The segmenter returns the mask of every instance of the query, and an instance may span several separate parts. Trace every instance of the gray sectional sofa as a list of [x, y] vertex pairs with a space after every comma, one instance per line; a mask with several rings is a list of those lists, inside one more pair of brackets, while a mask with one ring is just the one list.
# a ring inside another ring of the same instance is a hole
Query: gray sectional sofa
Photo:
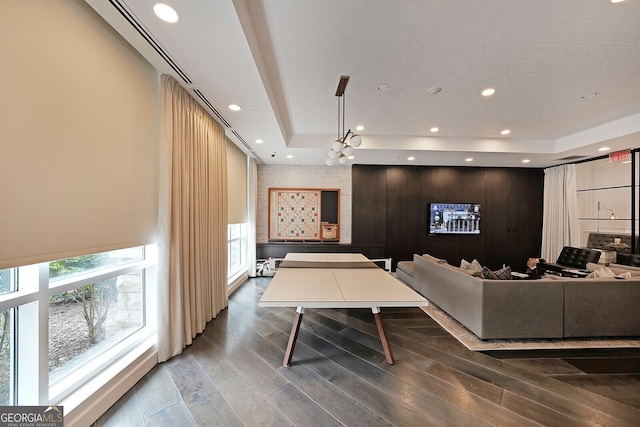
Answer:
[[473, 276], [457, 267], [429, 255], [415, 255], [412, 262], [407, 261], [398, 263], [397, 276], [429, 300], [454, 318], [481, 339], [537, 338], [602, 337], [618, 337], [640, 336], [640, 311], [636, 307], [640, 300], [640, 269], [636, 272], [639, 276], [625, 279], [605, 278], [595, 279], [552, 277], [535, 280], [491, 280]]

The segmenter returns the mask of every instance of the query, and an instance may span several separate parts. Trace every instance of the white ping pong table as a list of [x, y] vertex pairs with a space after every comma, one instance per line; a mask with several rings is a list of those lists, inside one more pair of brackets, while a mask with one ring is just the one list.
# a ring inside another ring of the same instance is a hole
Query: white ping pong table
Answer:
[[427, 306], [429, 301], [384, 270], [380, 268], [362, 254], [340, 253], [288, 253], [259, 301], [259, 307], [296, 307], [296, 313], [284, 358], [284, 366], [290, 365], [305, 308], [371, 308], [387, 362], [393, 364], [394, 360], [390, 345], [384, 330], [380, 313], [380, 307], [414, 307]]

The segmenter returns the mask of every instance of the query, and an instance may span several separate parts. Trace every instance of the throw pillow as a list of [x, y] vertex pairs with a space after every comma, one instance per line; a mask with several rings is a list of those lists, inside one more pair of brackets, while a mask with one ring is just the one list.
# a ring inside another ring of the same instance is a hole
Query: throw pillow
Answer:
[[461, 271], [462, 271], [472, 276], [477, 277], [482, 277], [482, 267], [479, 262], [475, 259], [471, 262], [465, 261], [467, 260], [462, 259], [460, 267]]
[[591, 272], [592, 272], [601, 268], [603, 266], [595, 263], [587, 263], [586, 265], [586, 269]]
[[609, 268], [603, 267], [602, 268], [592, 271], [587, 277], [587, 279], [608, 278], [607, 277], [611, 278], [615, 276], [615, 275]]
[[605, 267], [600, 268], [600, 269], [592, 271], [587, 277], [587, 279], [610, 278], [616, 277], [621, 278], [626, 278], [631, 277], [630, 271], [622, 274], [617, 274], [609, 268]]
[[482, 270], [478, 271], [469, 269], [459, 269], [459, 271], [460, 271], [474, 277], [482, 278]]
[[480, 263], [475, 259], [471, 262], [469, 262], [462, 258], [460, 268], [463, 270], [482, 271], [482, 267]]
[[447, 262], [446, 260], [437, 258], [432, 256], [428, 254], [423, 254], [422, 257], [428, 260], [441, 264], [447, 264]]
[[491, 271], [488, 267], [483, 267], [482, 272], [482, 276], [484, 279], [499, 280], [512, 280], [511, 272], [511, 268], [507, 266], [501, 269], [495, 271]]

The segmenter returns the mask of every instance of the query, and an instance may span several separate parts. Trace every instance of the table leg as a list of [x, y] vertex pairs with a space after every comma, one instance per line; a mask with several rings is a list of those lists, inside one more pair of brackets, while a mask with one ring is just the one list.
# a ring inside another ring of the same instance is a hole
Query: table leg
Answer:
[[296, 311], [296, 315], [294, 319], [287, 347], [284, 358], [283, 365], [287, 367], [290, 365], [292, 358], [302, 318], [304, 311], [304, 307], [298, 307]]
[[394, 360], [391, 348], [387, 337], [383, 327], [382, 320], [379, 307], [372, 307], [372, 310], [379, 334], [384, 352], [385, 352], [386, 359], [389, 364], [394, 364]]

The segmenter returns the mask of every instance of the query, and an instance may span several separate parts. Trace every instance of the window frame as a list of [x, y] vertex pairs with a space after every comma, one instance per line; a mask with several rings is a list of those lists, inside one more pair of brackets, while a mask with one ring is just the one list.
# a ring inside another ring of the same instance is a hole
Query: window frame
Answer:
[[[57, 404], [86, 384], [135, 348], [156, 335], [156, 321], [150, 297], [156, 283], [157, 249], [155, 244], [144, 246], [142, 259], [113, 266], [96, 269], [51, 281], [49, 277], [49, 262], [12, 268], [17, 278], [17, 287], [15, 291], [0, 295], [0, 311], [14, 309], [14, 327], [11, 333], [14, 346], [10, 356], [14, 375], [12, 379], [13, 391], [10, 401], [12, 405], [42, 405]], [[49, 376], [49, 348], [48, 344], [49, 324], [49, 301], [51, 296], [136, 271], [142, 272], [142, 293], [144, 326], [98, 355], [89, 363], [84, 364], [52, 385]]]
[[[248, 223], [238, 223], [234, 224], [228, 224], [228, 280], [228, 284], [230, 284], [240, 276], [248, 271]], [[231, 266], [231, 252], [232, 254], [231, 245], [237, 242], [240, 242], [240, 248], [241, 260], [237, 267]], [[232, 228], [237, 226], [240, 228], [240, 232], [236, 236], [232, 237]]]

